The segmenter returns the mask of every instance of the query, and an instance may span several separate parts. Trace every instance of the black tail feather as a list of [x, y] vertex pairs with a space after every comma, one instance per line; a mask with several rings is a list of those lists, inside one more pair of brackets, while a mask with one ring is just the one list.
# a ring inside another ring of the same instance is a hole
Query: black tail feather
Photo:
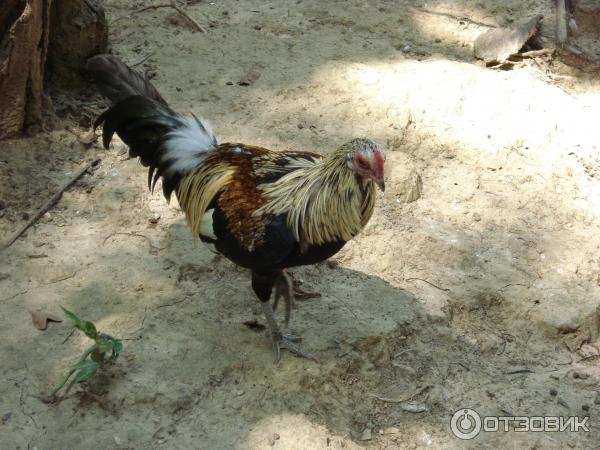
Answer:
[[128, 97], [136, 95], [141, 95], [150, 98], [154, 100], [163, 106], [168, 107], [167, 103], [153, 85], [145, 78], [130, 68], [116, 57], [106, 54], [99, 54], [87, 60], [86, 69], [93, 77], [103, 95], [110, 99], [114, 105]]
[[116, 132], [128, 147], [130, 157], [139, 157], [144, 166], [149, 167], [148, 180], [149, 187], [152, 191], [158, 179], [162, 177], [164, 195], [168, 199], [173, 191], [177, 189], [181, 178], [202, 163], [205, 153], [216, 147], [217, 141], [208, 127], [196, 117], [185, 118], [173, 111], [152, 85], [116, 58], [109, 55], [98, 55], [88, 61], [87, 67], [98, 83], [101, 90], [113, 103], [112, 107], [100, 115], [95, 122], [94, 129], [103, 125], [103, 145], [107, 149]]
[[[94, 127], [103, 126], [103, 145], [107, 149], [115, 132], [129, 148], [129, 157], [139, 157], [143, 166], [149, 167], [149, 187], [152, 191], [157, 180], [164, 173], [164, 169], [169, 167], [170, 161], [164, 159], [164, 155], [167, 150], [164, 146], [168, 133], [183, 125], [181, 117], [167, 107], [160, 104], [155, 100], [141, 96], [130, 96], [116, 104], [97, 118]], [[163, 189], [165, 197], [169, 198], [172, 191], [177, 188], [179, 179], [173, 175], [163, 181]]]

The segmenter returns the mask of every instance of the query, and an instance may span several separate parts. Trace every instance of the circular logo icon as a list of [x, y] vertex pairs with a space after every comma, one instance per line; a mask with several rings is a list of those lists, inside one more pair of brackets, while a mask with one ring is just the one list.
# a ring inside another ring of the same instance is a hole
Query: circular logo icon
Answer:
[[460, 439], [465, 440], [469, 440], [475, 438], [480, 433], [482, 426], [481, 416], [475, 411], [471, 409], [461, 409], [456, 411], [452, 417], [450, 424], [453, 434]]

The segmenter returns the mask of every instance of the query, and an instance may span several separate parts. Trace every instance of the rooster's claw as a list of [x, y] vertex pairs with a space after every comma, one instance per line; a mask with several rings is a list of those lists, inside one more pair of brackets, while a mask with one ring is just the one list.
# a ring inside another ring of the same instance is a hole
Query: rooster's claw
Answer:
[[295, 355], [301, 357], [314, 360], [316, 362], [318, 362], [317, 358], [313, 355], [305, 350], [297, 344], [303, 338], [296, 336], [289, 336], [273, 333], [271, 337], [272, 342], [275, 355], [275, 363], [279, 362], [281, 358], [281, 349], [286, 349]]

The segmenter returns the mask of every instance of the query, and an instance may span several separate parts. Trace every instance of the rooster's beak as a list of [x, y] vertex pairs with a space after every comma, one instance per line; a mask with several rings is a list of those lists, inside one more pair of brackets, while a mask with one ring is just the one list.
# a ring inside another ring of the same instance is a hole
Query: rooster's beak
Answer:
[[381, 180], [375, 180], [376, 183], [379, 188], [382, 192], [383, 194], [385, 191], [385, 183], [383, 179], [379, 179]]

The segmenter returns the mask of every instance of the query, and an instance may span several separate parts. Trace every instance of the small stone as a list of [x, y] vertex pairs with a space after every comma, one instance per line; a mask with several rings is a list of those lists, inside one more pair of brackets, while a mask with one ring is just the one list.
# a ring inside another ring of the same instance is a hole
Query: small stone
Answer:
[[598, 405], [599, 403], [600, 405], [600, 391], [597, 391], [594, 399], [594, 404]]
[[153, 224], [157, 224], [161, 217], [160, 214], [156, 213], [155, 213], [148, 219], [149, 223]]
[[382, 430], [382, 433], [386, 435], [393, 434], [397, 434], [401, 431], [396, 427], [387, 427]]
[[551, 388], [549, 392], [551, 396], [556, 396], [558, 393], [556, 389], [552, 388]]
[[589, 373], [582, 372], [578, 371], [574, 371], [573, 374], [573, 378], [578, 379], [586, 379], [590, 377]]
[[7, 206], [6, 202], [4, 200], [0, 199], [0, 210], [2, 210], [6, 208]]
[[404, 53], [405, 51], [405, 53], [410, 51], [411, 49], [410, 45], [405, 45], [402, 50]]
[[582, 405], [582, 410], [587, 412], [588, 411], [590, 410], [590, 406], [586, 404]]
[[269, 441], [269, 445], [272, 446], [274, 446], [276, 442], [276, 441], [280, 439], [280, 435], [276, 433], [275, 433], [270, 437]]
[[230, 86], [234, 84], [233, 83], [232, 81], [227, 81], [225, 84]]
[[482, 219], [480, 214], [478, 213], [473, 213], [473, 217], [472, 215], [474, 221], [477, 222], [481, 221], [481, 219]]
[[361, 435], [360, 440], [363, 441], [368, 441], [372, 439], [372, 430], [369, 428], [365, 428]]

